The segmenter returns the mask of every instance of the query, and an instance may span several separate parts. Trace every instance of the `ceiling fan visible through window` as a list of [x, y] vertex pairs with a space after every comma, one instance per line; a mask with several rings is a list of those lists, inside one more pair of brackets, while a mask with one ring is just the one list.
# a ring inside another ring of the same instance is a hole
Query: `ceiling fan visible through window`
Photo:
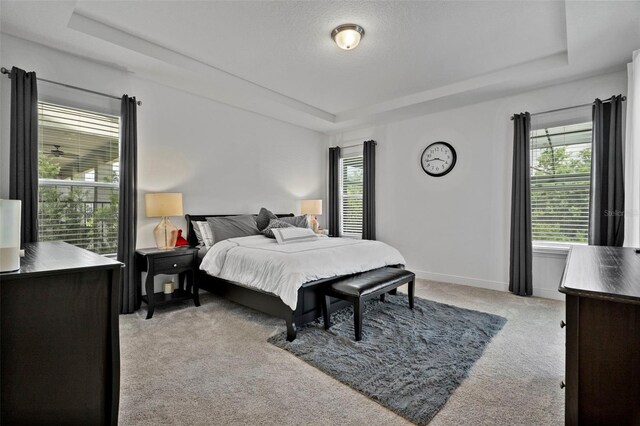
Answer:
[[77, 154], [67, 153], [61, 149], [61, 145], [53, 145], [54, 148], [50, 150], [50, 154], [54, 156], [55, 157], [62, 157], [60, 156], [69, 157], [78, 157], [78, 155]]

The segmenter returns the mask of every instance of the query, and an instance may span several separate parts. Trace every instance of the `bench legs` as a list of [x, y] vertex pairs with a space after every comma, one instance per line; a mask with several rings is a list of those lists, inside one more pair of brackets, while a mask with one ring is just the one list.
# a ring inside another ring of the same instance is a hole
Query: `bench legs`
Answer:
[[415, 283], [415, 277], [413, 280], [408, 283], [408, 291], [409, 305], [410, 309], [414, 309], [414, 303]]
[[[362, 335], [362, 325], [363, 315], [362, 308], [363, 300], [355, 300], [353, 303], [354, 314], [354, 318], [355, 340], [360, 342]], [[331, 297], [324, 295], [322, 301], [322, 308], [324, 324], [324, 329], [327, 330], [331, 327], [330, 313]]]
[[[363, 298], [353, 300], [355, 340], [359, 342], [362, 338], [363, 304], [367, 299]], [[322, 310], [325, 330], [328, 330], [331, 326], [331, 297], [327, 295], [322, 295]], [[414, 309], [415, 278], [408, 282], [408, 296], [410, 309]], [[384, 302], [386, 293], [382, 293], [380, 296], [380, 300]], [[388, 292], [390, 294], [395, 294], [398, 288], [396, 288]], [[295, 325], [293, 325], [293, 334], [295, 339]], [[287, 322], [288, 328], [289, 330], [289, 322]]]
[[330, 296], [329, 296], [324, 295], [322, 301], [322, 309], [324, 324], [324, 329], [327, 330], [331, 327], [330, 316], [330, 308], [331, 300]]
[[354, 301], [354, 318], [355, 340], [360, 341], [362, 337], [362, 322], [363, 318], [362, 305], [363, 300], [359, 299]]

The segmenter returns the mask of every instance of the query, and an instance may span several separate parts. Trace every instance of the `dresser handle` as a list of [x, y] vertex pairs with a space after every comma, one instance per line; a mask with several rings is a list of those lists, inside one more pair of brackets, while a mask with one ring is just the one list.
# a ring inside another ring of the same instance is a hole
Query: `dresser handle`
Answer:
[[561, 381], [560, 388], [563, 389], [566, 387], [565, 383], [563, 382], [565, 381]]
[[177, 264], [173, 264], [173, 267], [176, 268], [177, 266]]
[[563, 328], [567, 325], [566, 324], [562, 319], [560, 322], [560, 327]]

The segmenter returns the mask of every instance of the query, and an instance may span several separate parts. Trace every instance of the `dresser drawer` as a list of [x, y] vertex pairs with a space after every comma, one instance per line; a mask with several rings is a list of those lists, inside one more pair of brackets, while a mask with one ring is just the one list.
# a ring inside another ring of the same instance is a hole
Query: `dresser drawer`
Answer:
[[156, 258], [154, 261], [154, 269], [156, 273], [161, 273], [161, 271], [166, 271], [169, 273], [174, 270], [178, 271], [179, 270], [192, 268], [194, 257], [192, 254], [185, 254], [183, 255], [173, 256]]

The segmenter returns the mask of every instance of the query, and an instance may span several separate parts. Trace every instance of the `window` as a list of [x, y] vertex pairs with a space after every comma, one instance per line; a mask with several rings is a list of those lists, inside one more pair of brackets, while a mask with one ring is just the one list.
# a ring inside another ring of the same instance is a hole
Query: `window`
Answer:
[[591, 160], [591, 145], [592, 125], [591, 121], [581, 123], [540, 129], [531, 131], [531, 192], [532, 214], [532, 236], [534, 241], [543, 242], [586, 243], [588, 238]]
[[40, 241], [61, 240], [100, 254], [114, 254], [117, 250], [119, 175], [119, 117], [72, 108], [39, 101], [39, 147], [38, 151], [39, 173], [39, 237]]
[[347, 156], [341, 159], [341, 180], [340, 184], [341, 188], [340, 206], [341, 212], [341, 235], [358, 237], [362, 237], [363, 199], [363, 155], [360, 153], [359, 155]]

